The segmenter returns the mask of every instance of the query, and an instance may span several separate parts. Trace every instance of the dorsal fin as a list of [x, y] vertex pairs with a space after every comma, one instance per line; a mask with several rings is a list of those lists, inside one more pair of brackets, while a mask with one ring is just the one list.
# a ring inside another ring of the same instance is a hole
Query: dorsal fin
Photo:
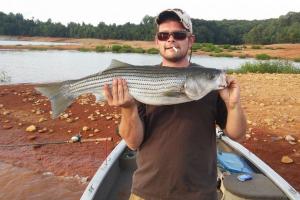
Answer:
[[112, 59], [111, 63], [109, 67], [107, 69], [117, 68], [122, 67], [126, 67], [133, 66], [133, 65], [126, 63], [120, 61], [115, 59]]

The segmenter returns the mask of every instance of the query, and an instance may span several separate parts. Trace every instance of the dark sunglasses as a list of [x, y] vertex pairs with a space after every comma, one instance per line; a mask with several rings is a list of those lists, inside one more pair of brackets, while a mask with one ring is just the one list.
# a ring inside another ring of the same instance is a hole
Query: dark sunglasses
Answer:
[[183, 40], [187, 38], [188, 34], [188, 32], [186, 31], [176, 31], [172, 32], [158, 32], [157, 35], [158, 40], [162, 41], [166, 41], [170, 38], [171, 34], [175, 40]]

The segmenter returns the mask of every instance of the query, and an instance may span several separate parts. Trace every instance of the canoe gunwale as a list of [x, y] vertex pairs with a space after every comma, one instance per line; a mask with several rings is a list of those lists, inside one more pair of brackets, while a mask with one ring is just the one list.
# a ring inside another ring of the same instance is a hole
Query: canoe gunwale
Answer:
[[80, 199], [81, 200], [88, 200], [95, 199], [95, 196], [97, 192], [97, 190], [103, 182], [103, 181], [108, 174], [109, 174], [110, 170], [114, 164], [119, 158], [120, 156], [124, 151], [127, 145], [126, 144], [124, 140], [121, 140], [120, 142], [113, 150], [104, 161], [98, 169], [86, 188], [83, 194]]

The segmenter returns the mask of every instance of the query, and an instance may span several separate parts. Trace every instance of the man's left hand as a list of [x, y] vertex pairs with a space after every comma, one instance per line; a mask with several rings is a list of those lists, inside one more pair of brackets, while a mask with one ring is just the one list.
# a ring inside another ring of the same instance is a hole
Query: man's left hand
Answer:
[[232, 77], [226, 76], [227, 87], [219, 91], [219, 93], [221, 97], [224, 101], [228, 109], [233, 109], [238, 105], [240, 104], [240, 89], [238, 84], [236, 80]]

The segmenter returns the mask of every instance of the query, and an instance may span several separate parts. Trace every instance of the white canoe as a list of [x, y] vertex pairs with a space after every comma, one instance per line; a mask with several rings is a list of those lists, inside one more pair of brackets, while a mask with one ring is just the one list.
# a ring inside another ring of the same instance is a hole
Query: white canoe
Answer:
[[[232, 200], [241, 200], [245, 199], [250, 200], [259, 200], [271, 199], [269, 200], [283, 199], [300, 200], [300, 194], [286, 181], [264, 162], [243, 146], [224, 135], [222, 131], [217, 129], [218, 167], [218, 175], [219, 187], [217, 191], [218, 193], [219, 199]], [[89, 183], [80, 200], [127, 200], [129, 199], [133, 173], [136, 168], [135, 151], [132, 151], [126, 148], [126, 143], [122, 140], [109, 155], [99, 168], [94, 176]], [[247, 181], [242, 182], [237, 177], [242, 174], [250, 175], [252, 179]]]

